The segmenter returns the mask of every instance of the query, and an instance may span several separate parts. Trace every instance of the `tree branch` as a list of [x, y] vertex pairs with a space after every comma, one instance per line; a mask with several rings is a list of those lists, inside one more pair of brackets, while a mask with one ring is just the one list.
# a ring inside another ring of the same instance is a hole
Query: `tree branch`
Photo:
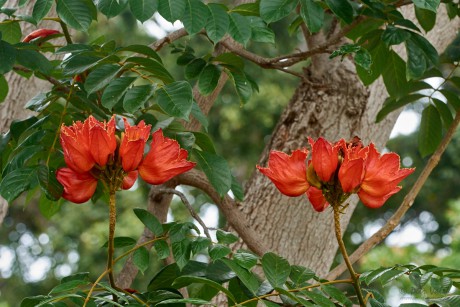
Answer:
[[168, 188], [160, 188], [156, 190], [159, 193], [169, 194], [173, 194], [179, 196], [181, 200], [188, 210], [190, 214], [202, 227], [205, 234], [208, 239], [212, 240], [208, 229], [206, 225], [200, 217], [194, 210], [193, 208], [188, 201], [184, 194], [174, 189]]
[[268, 250], [260, 241], [255, 230], [251, 226], [246, 218], [238, 208], [238, 204], [231, 198], [229, 196], [221, 197], [209, 182], [204, 174], [200, 171], [193, 169], [176, 177], [179, 183], [195, 187], [207, 193], [224, 214], [228, 222], [238, 233], [242, 239], [251, 250], [260, 256], [267, 252]]
[[[460, 112], [458, 112], [454, 120], [439, 146], [430, 158], [428, 162], [411, 189], [405, 197], [398, 209], [382, 228], [373, 235], [357, 248], [350, 257], [351, 263], [354, 263], [375, 246], [384, 240], [399, 224], [403, 216], [410, 208], [419, 192], [429, 176], [440, 160], [442, 154], [443, 154], [454, 135], [456, 130], [460, 123]], [[346, 270], [346, 265], [342, 263], [329, 272], [326, 279], [331, 280], [335, 279]]]

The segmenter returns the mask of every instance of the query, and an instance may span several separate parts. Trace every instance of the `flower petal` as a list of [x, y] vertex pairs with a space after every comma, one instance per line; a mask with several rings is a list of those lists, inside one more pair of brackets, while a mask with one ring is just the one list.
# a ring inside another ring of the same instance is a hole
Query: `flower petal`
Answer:
[[130, 126], [129, 122], [124, 118], [125, 126], [125, 132], [122, 136], [121, 145], [120, 144], [119, 154], [122, 164], [124, 171], [129, 172], [135, 170], [139, 165], [142, 160], [146, 141], [148, 140], [151, 127], [150, 125], [145, 125], [144, 121], [139, 122], [139, 124], [134, 126]]
[[80, 173], [76, 172], [69, 168], [59, 168], [56, 173], [57, 180], [63, 185], [64, 189], [62, 197], [65, 199], [75, 203], [83, 203], [87, 201], [91, 198], [95, 191], [97, 186], [97, 179], [93, 177], [90, 173]]
[[193, 168], [197, 164], [186, 160], [188, 153], [185, 149], [181, 149], [177, 141], [164, 137], [161, 128], [152, 134], [153, 137], [150, 150], [144, 159], [138, 167], [140, 176], [148, 183], [157, 185], [165, 182], [175, 176], [185, 172]]
[[94, 166], [95, 162], [91, 154], [90, 149], [88, 129], [88, 124], [77, 121], [77, 122], [70, 126], [61, 125], [60, 141], [63, 151], [65, 161], [68, 167], [72, 168], [74, 171], [82, 173], [87, 172]]
[[334, 146], [324, 139], [325, 138], [320, 137], [316, 142], [310, 141], [310, 144], [313, 143], [312, 150], [312, 161], [314, 169], [320, 179], [324, 182], [329, 182], [336, 170], [338, 165], [338, 148]]
[[91, 153], [94, 159], [98, 165], [103, 166], [107, 164], [109, 156], [114, 154], [117, 145], [115, 135], [115, 126], [114, 115], [108, 123], [102, 122], [99, 121], [92, 116], [90, 116], [87, 120], [89, 124], [89, 135], [91, 147]]
[[320, 212], [324, 211], [329, 205], [329, 204], [326, 200], [321, 190], [317, 188], [312, 186], [306, 192], [307, 196], [315, 211]]
[[264, 168], [260, 166], [257, 166], [260, 172], [267, 176], [275, 185], [282, 194], [293, 197], [299, 196], [306, 192], [309, 187], [306, 174], [306, 159], [308, 155], [308, 151], [305, 148], [300, 150], [296, 150], [290, 155], [277, 151], [271, 151], [269, 156], [268, 167]]
[[123, 177], [122, 188], [123, 190], [127, 190], [131, 188], [134, 184], [138, 177], [138, 171], [132, 171]]

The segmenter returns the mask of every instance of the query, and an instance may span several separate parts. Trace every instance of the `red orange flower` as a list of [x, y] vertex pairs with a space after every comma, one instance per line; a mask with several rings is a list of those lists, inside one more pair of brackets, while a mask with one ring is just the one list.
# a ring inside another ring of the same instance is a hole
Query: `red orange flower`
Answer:
[[273, 182], [280, 192], [288, 196], [293, 196], [291, 197], [299, 196], [306, 192], [309, 187], [306, 172], [306, 159], [308, 155], [308, 151], [305, 149], [299, 149], [301, 150], [296, 150], [290, 155], [277, 151], [271, 151], [269, 157], [267, 169], [257, 165], [257, 168]]
[[307, 169], [305, 161], [309, 152], [304, 149], [294, 151], [291, 156], [281, 152], [273, 151], [269, 155], [268, 168], [256, 167], [270, 179], [282, 193], [288, 196], [299, 196], [305, 192], [314, 209], [319, 212], [323, 211], [330, 203], [334, 206], [339, 205], [352, 193], [357, 193], [362, 202], [368, 207], [375, 208], [382, 206], [389, 197], [397, 192], [402, 188], [397, 186], [399, 182], [412, 173], [415, 169], [400, 169], [399, 156], [393, 152], [382, 155], [376, 150], [374, 144], [364, 147], [359, 138], [355, 137], [349, 144], [342, 139], [333, 145], [321, 137], [316, 142], [309, 137], [309, 142], [312, 148], [312, 156]]
[[97, 186], [97, 179], [93, 177], [90, 173], [79, 173], [69, 168], [59, 168], [56, 173], [57, 180], [62, 184], [64, 188], [62, 197], [72, 202], [77, 203], [82, 203], [87, 201], [91, 198], [95, 191]]
[[89, 130], [89, 138], [91, 145], [91, 153], [96, 163], [101, 166], [106, 166], [109, 156], [113, 156], [117, 146], [115, 135], [115, 123], [113, 115], [108, 123], [98, 121], [91, 115], [84, 123], [88, 122]]
[[144, 150], [145, 144], [148, 140], [151, 127], [150, 125], [145, 125], [144, 121], [139, 122], [139, 124], [135, 126], [131, 126], [126, 119], [124, 119], [125, 127], [125, 131], [122, 135], [120, 148], [119, 153], [122, 164], [124, 171], [129, 172], [135, 170], [139, 165], [142, 160], [144, 154]]
[[188, 152], [180, 147], [177, 141], [164, 137], [161, 128], [152, 134], [153, 139], [150, 146], [150, 150], [146, 156], [138, 167], [140, 176], [148, 183], [156, 185], [164, 183], [173, 177], [192, 169], [196, 163], [187, 161]]
[[60, 32], [56, 30], [52, 29], [39, 29], [37, 30], [36, 30], [27, 35], [22, 41], [25, 42], [30, 42], [30, 41], [40, 37], [44, 38], [45, 37], [55, 34], [59, 34]]
[[365, 172], [364, 178], [359, 188], [358, 195], [363, 203], [363, 204], [371, 208], [376, 208], [381, 207], [388, 198], [399, 191], [401, 187], [397, 186], [402, 180], [415, 171], [415, 168], [408, 168], [400, 169], [400, 157], [395, 153], [388, 153], [381, 155], [375, 148], [374, 144], [369, 144], [369, 152], [367, 158], [364, 162]]
[[322, 182], [329, 182], [334, 174], [337, 168], [338, 164], [338, 147], [334, 146], [323, 138], [320, 137], [316, 142], [313, 139], [309, 138], [309, 142], [312, 148], [312, 163], [316, 173]]
[[117, 152], [117, 140], [115, 134], [115, 118], [113, 117], [107, 122], [101, 122], [91, 116], [82, 123], [78, 121], [70, 126], [62, 125], [60, 139], [64, 154], [64, 159], [68, 167], [59, 169], [57, 173], [57, 179], [65, 187], [62, 197], [73, 202], [80, 203], [89, 200], [96, 190], [98, 180], [102, 178], [111, 190], [128, 189], [132, 187], [140, 174], [145, 181], [152, 184], [161, 184], [179, 174], [187, 171], [194, 167], [195, 163], [186, 160], [188, 152], [180, 147], [178, 143], [174, 140], [164, 137], [161, 130], [156, 131], [153, 135], [150, 151], [144, 159], [144, 146], [149, 137], [151, 126], [141, 121], [138, 125], [132, 126], [125, 120], [125, 131], [122, 135], [120, 145]]
[[88, 171], [95, 165], [95, 161], [92, 156], [90, 149], [89, 126], [88, 121], [83, 122], [77, 121], [71, 126], [65, 126], [64, 123], [61, 127], [60, 140], [63, 149], [64, 157], [67, 166], [77, 172], [83, 173]]

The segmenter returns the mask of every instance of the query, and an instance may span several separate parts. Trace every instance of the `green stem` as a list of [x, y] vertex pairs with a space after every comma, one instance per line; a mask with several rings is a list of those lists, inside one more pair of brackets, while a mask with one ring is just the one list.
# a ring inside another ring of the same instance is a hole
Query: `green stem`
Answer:
[[333, 205], [334, 217], [334, 222], [336, 238], [341, 252], [347, 267], [350, 273], [353, 283], [358, 299], [360, 306], [366, 306], [360, 286], [359, 277], [355, 272], [353, 268], [347, 253], [344, 242], [343, 243], [340, 222], [340, 213], [341, 213], [339, 205]]
[[[109, 210], [109, 230], [108, 249], [108, 253], [107, 268], [110, 284], [112, 288], [116, 289], [116, 286], [113, 272], [114, 258], [114, 237], [116, 222], [116, 206], [115, 189], [110, 189]], [[116, 295], [114, 293], [114, 301], [117, 301]]]

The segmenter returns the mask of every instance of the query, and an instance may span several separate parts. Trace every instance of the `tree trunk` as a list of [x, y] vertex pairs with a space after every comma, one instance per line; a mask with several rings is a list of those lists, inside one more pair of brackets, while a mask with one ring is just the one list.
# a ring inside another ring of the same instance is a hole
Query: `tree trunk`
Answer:
[[[9, 92], [5, 101], [0, 106], [0, 133], [6, 133], [9, 129], [10, 125], [13, 120], [21, 120], [33, 115], [34, 113], [24, 108], [25, 103], [28, 101], [38, 93], [46, 91], [50, 89], [50, 84], [43, 80], [33, 77], [29, 79], [24, 78], [13, 72], [9, 72], [5, 76], [9, 86]], [[3, 220], [6, 215], [8, 207], [8, 203], [0, 195], [0, 225], [2, 224]], [[37, 28], [33, 25], [25, 22], [21, 24], [23, 37]], [[32, 11], [35, 1], [29, 1], [26, 6], [20, 9], [21, 14], [30, 15]], [[59, 24], [55, 22], [44, 22], [39, 25], [40, 28], [58, 29]], [[8, 0], [4, 6], [7, 7], [16, 7], [18, 1]]]
[[[399, 113], [395, 111], [379, 124], [375, 124], [376, 115], [387, 96], [383, 83], [380, 79], [367, 90], [362, 84], [356, 75], [353, 63], [346, 57], [342, 63], [338, 59], [330, 60], [323, 56], [313, 60], [313, 65], [306, 71], [307, 79], [311, 82], [301, 82], [290, 102], [284, 111], [259, 161], [260, 165], [266, 166], [269, 150], [280, 150], [286, 152], [302, 147], [307, 147], [307, 136], [315, 138], [322, 136], [333, 142], [341, 138], [349, 139], [356, 134], [366, 143], [373, 141], [380, 150], [387, 141]], [[259, 234], [261, 242], [275, 252], [287, 258], [290, 262], [312, 268], [319, 276], [325, 276], [329, 270], [337, 249], [334, 235], [332, 210], [326, 210], [322, 213], [315, 212], [305, 196], [290, 198], [282, 195], [268, 179], [255, 170], [246, 187], [246, 197], [240, 207], [250, 221], [254, 231]], [[429, 33], [428, 38], [438, 50], [442, 51], [455, 36], [458, 28], [458, 19], [450, 23], [443, 9], [437, 16], [437, 27]], [[348, 208], [342, 218], [342, 227], [346, 228], [357, 201], [357, 197], [352, 197]], [[408, 7], [403, 10], [404, 16], [413, 15], [413, 7]], [[323, 86], [312, 86], [313, 82]], [[241, 243], [235, 248], [244, 247]]]

